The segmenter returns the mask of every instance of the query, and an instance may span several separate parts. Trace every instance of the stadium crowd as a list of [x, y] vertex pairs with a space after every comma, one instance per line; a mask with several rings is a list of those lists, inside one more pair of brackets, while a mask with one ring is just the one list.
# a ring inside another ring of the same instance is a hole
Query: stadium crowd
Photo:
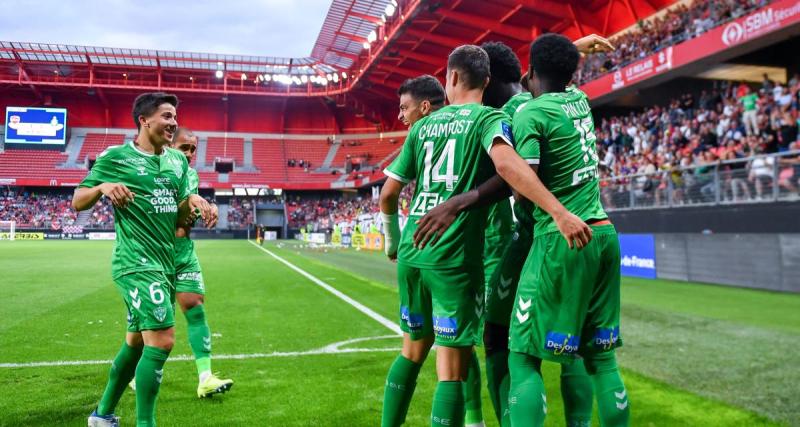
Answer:
[[[697, 100], [690, 94], [685, 94], [664, 106], [654, 106], [638, 113], [602, 119], [596, 124], [597, 144], [604, 187], [604, 202], [611, 208], [629, 203], [627, 191], [633, 189], [642, 197], [652, 197], [655, 204], [659, 204], [670, 181], [678, 204], [709, 202], [713, 194], [713, 168], [720, 167], [725, 178], [722, 200], [739, 201], [762, 198], [772, 182], [774, 159], [753, 157], [760, 154], [783, 152], [797, 148], [800, 99], [800, 76], [796, 75], [785, 86], [765, 78], [760, 87], [724, 82], [714, 89], [702, 92]], [[800, 175], [796, 165], [788, 160], [781, 167], [779, 185], [790, 191], [797, 192], [797, 179]], [[648, 174], [629, 184], [625, 175]]]
[[667, 12], [650, 20], [639, 21], [638, 28], [620, 35], [610, 40], [616, 48], [615, 52], [594, 54], [587, 57], [580, 71], [579, 83], [583, 84], [609, 72], [615, 71], [635, 61], [646, 57], [663, 49], [699, 35], [732, 19], [740, 17], [752, 10], [769, 4], [772, 0], [695, 0], [690, 4], [681, 3], [673, 7]]
[[[380, 210], [377, 200], [367, 195], [362, 195], [353, 199], [320, 198], [305, 199], [295, 195], [286, 202], [287, 207], [289, 228], [305, 228], [309, 231], [315, 232], [329, 231], [337, 224], [344, 232], [348, 232], [358, 224], [362, 231], [367, 231], [372, 225], [380, 227], [380, 221], [376, 218]], [[405, 187], [400, 196], [401, 211], [407, 215], [414, 188], [413, 184]]]
[[232, 197], [229, 202], [227, 214], [228, 226], [231, 229], [246, 229], [254, 223], [254, 213], [253, 204], [257, 202], [250, 198], [244, 198]]
[[0, 194], [0, 221], [16, 221], [16, 228], [42, 228], [58, 230], [65, 225], [72, 225], [76, 220], [76, 213], [71, 207], [71, 194], [64, 194], [46, 193], [30, 191], [24, 188], [4, 188]]

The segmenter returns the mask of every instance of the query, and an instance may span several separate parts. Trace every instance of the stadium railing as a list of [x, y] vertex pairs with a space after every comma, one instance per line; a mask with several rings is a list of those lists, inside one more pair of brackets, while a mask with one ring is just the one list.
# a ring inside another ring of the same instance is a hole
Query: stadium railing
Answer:
[[[668, 170], [660, 170], [650, 174], [642, 173], [600, 179], [602, 201], [607, 211], [658, 208], [675, 208], [691, 206], [701, 206], [800, 200], [800, 173], [800, 150], [781, 153], [753, 156], [741, 159], [721, 161], [685, 167], [674, 167]], [[787, 162], [798, 162], [793, 165]]]

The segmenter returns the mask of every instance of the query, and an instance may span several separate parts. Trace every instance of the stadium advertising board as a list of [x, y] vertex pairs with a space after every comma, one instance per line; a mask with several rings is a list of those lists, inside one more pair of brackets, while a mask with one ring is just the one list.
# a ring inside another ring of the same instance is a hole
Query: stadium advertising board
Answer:
[[[44, 233], [40, 232], [15, 232], [14, 236], [15, 240], [44, 240]], [[0, 232], [0, 240], [10, 240], [10, 232]]]
[[367, 233], [365, 236], [365, 243], [364, 248], [370, 250], [377, 250], [375, 251], [383, 250], [383, 235], [379, 233]]
[[800, 0], [782, 0], [761, 8], [743, 17], [712, 29], [700, 36], [663, 50], [633, 63], [613, 73], [609, 73], [582, 86], [581, 89], [592, 99], [661, 74], [773, 32], [784, 29], [791, 25], [800, 23]]
[[19, 107], [7, 106], [6, 110], [5, 123], [5, 142], [11, 144], [50, 145], [66, 145], [66, 130], [67, 110], [63, 108], [49, 108]]
[[116, 238], [116, 233], [114, 232], [89, 232], [88, 235], [88, 239], [91, 240], [115, 240]]
[[308, 237], [307, 241], [310, 243], [321, 244], [325, 244], [326, 242], [326, 235], [323, 233], [309, 233], [307, 235]]
[[656, 267], [655, 240], [653, 234], [620, 234], [619, 238], [621, 253], [621, 274], [625, 276], [656, 279]]

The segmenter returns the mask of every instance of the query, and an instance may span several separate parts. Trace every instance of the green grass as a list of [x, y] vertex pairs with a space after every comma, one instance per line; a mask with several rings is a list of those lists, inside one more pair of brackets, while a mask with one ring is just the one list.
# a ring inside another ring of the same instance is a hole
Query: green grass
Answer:
[[[674, 282], [625, 280], [623, 291], [623, 335], [626, 343], [619, 356], [631, 400], [634, 426], [674, 426], [800, 425], [800, 412], [795, 399], [800, 378], [796, 364], [800, 334], [800, 296]], [[167, 366], [158, 405], [159, 426], [209, 425], [375, 426], [380, 416], [384, 378], [399, 345], [398, 339], [374, 339], [345, 347], [389, 350], [381, 351], [214, 360], [213, 368], [237, 381], [231, 393], [202, 401], [195, 397], [196, 376], [192, 361], [170, 361]], [[0, 364], [51, 361], [109, 360], [116, 353], [124, 334], [125, 310], [110, 278], [111, 242], [17, 242], [0, 242]], [[199, 241], [197, 245], [208, 289], [206, 306], [217, 355], [308, 351], [346, 340], [390, 335], [391, 331], [245, 241]], [[83, 425], [102, 391], [109, 366], [105, 364], [75, 366], [0, 368], [0, 382], [7, 388], [0, 398], [0, 425]], [[314, 250], [291, 243], [268, 245], [271, 250], [388, 319], [396, 319], [395, 266], [378, 253], [348, 250]], [[408, 419], [410, 426], [427, 425], [435, 379], [433, 362], [425, 364]], [[548, 427], [563, 425], [556, 364], [544, 365], [549, 401]], [[125, 394], [117, 411], [126, 426], [134, 424], [134, 393]], [[178, 314], [175, 355], [190, 355], [183, 316]], [[483, 395], [487, 425], [495, 425], [488, 397]]]

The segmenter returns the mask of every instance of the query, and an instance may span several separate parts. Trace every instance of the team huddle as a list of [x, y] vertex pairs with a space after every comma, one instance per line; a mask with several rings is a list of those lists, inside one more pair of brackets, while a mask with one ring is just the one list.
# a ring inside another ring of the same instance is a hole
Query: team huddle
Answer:
[[[630, 411], [627, 394], [615, 361], [614, 349], [622, 344], [619, 334], [620, 290], [620, 254], [616, 232], [600, 204], [594, 126], [586, 95], [570, 84], [583, 52], [613, 49], [606, 40], [593, 35], [573, 43], [561, 35], [547, 34], [531, 43], [529, 71], [523, 77], [518, 57], [503, 43], [458, 46], [448, 57], [445, 87], [430, 75], [407, 80], [400, 89], [400, 119], [411, 128], [399, 155], [385, 170], [387, 179], [379, 196], [387, 256], [397, 261], [400, 326], [404, 333], [402, 350], [387, 374], [381, 424], [396, 427], [405, 421], [422, 364], [435, 343], [438, 381], [432, 404], [431, 426], [483, 425], [480, 364], [473, 347], [481, 341], [485, 347], [487, 384], [495, 415], [503, 426], [541, 426], [548, 412], [541, 366], [542, 359], [562, 364], [561, 387], [568, 426], [589, 426], [595, 400], [602, 426], [628, 426]], [[198, 142], [189, 130], [177, 128], [177, 97], [162, 93], [146, 93], [134, 101], [133, 118], [139, 132], [135, 140], [104, 151], [74, 193], [73, 208], [88, 210], [104, 195], [115, 207], [116, 244], [112, 257], [112, 277], [128, 311], [127, 335], [110, 369], [108, 382], [95, 410], [88, 419], [88, 426], [118, 426], [114, 409], [129, 385], [136, 393], [137, 426], [155, 426], [155, 405], [166, 361], [174, 344], [175, 303], [179, 304], [187, 320], [189, 340], [198, 369], [198, 398], [228, 391], [234, 383], [211, 372], [211, 335], [205, 314], [203, 274], [188, 233], [198, 219], [211, 229], [217, 222], [217, 208], [198, 195], [198, 174], [189, 166]], [[404, 230], [399, 228], [398, 199], [404, 186], [414, 181], [415, 191]]]
[[[595, 399], [602, 426], [628, 426], [631, 410], [613, 350], [623, 344], [619, 336], [620, 288], [620, 252], [616, 231], [601, 206], [597, 171], [594, 126], [586, 95], [570, 84], [583, 53], [614, 49], [606, 40], [593, 35], [573, 43], [561, 35], [549, 34], [537, 38], [530, 47], [530, 70], [522, 77], [519, 60], [511, 49], [501, 43], [457, 47], [448, 57], [445, 88], [431, 75], [407, 80], [400, 89], [400, 119], [411, 128], [399, 155], [384, 171], [387, 177], [380, 198], [386, 254], [398, 263], [399, 319], [404, 334], [402, 350], [387, 372], [381, 426], [398, 426], [404, 423], [421, 367], [434, 343], [438, 381], [432, 404], [431, 426], [482, 426], [480, 367], [473, 348], [482, 339], [486, 354], [486, 377], [495, 415], [502, 426], [543, 426], [547, 407], [541, 364], [544, 359], [562, 364], [561, 387], [567, 426], [589, 426]], [[416, 182], [405, 228], [400, 232], [397, 199], [404, 186]], [[515, 198], [513, 219], [509, 195]]]

